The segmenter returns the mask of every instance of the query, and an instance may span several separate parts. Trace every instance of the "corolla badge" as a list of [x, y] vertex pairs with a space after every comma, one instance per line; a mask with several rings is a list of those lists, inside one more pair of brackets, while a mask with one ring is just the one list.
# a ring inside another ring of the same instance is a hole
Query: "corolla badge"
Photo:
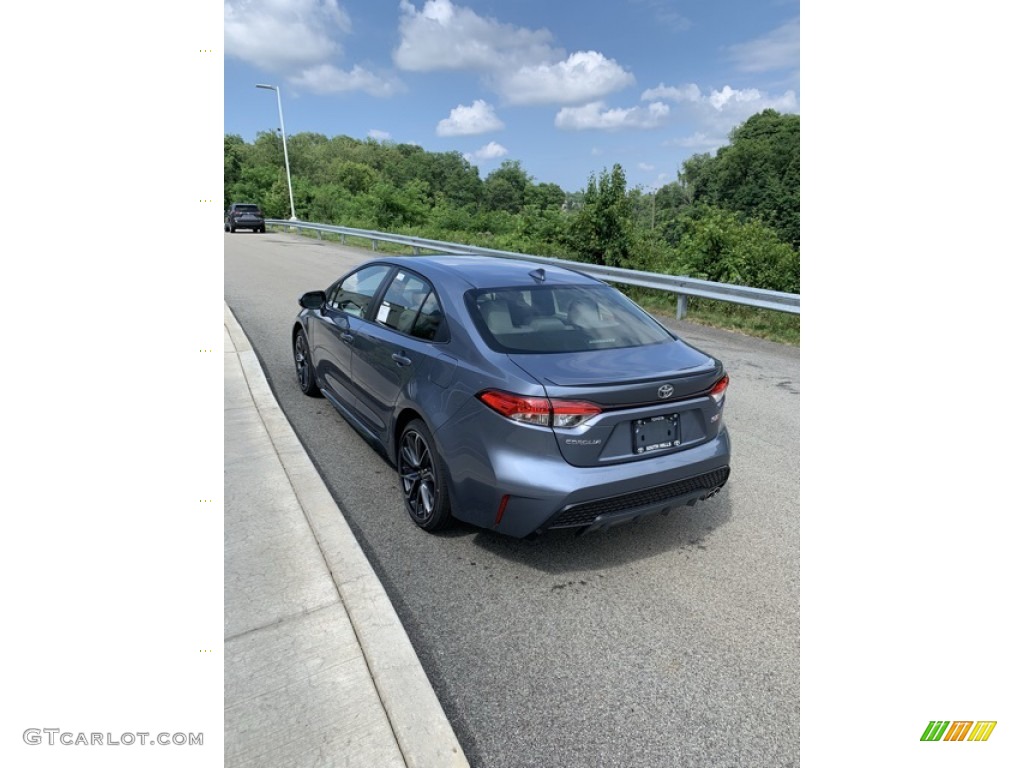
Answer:
[[665, 399], [670, 398], [674, 391], [674, 387], [670, 384], [667, 384], [660, 386], [657, 392], [660, 399]]

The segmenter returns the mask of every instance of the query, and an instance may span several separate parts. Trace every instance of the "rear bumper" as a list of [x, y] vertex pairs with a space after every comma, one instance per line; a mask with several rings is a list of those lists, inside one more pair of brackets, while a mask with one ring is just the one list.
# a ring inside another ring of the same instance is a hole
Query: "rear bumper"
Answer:
[[[455, 517], [518, 538], [558, 528], [596, 530], [690, 504], [714, 495], [723, 487], [729, 476], [731, 444], [727, 429], [723, 426], [716, 436], [703, 444], [638, 461], [598, 467], [574, 467], [562, 459], [552, 437], [546, 445], [542, 442], [516, 444], [511, 441], [474, 441], [477, 451], [467, 451], [464, 441], [449, 442], [448, 429], [439, 430], [437, 437], [448, 468]], [[542, 429], [532, 433], [540, 442]], [[528, 434], [517, 426], [516, 434]]]
[[543, 530], [563, 528], [583, 528], [585, 532], [604, 529], [623, 523], [630, 522], [651, 514], [666, 513], [673, 508], [685, 505], [691, 506], [718, 493], [728, 480], [731, 468], [726, 466], [684, 480], [639, 491], [567, 506], [550, 519]]
[[259, 220], [237, 220], [232, 222], [228, 222], [229, 226], [233, 227], [236, 229], [249, 229], [256, 230], [265, 228], [265, 221]]

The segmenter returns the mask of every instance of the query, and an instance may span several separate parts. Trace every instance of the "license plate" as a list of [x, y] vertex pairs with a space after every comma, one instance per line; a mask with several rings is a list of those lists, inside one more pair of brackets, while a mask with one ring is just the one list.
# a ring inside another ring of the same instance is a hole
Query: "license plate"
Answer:
[[679, 418], [678, 413], [646, 419], [637, 420], [633, 422], [633, 446], [635, 454], [644, 454], [659, 450], [664, 450], [681, 445]]

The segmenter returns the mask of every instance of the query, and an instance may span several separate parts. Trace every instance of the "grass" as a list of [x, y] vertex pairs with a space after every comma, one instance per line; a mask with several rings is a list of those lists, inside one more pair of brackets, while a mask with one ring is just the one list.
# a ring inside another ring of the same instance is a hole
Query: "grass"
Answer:
[[[413, 247], [384, 241], [377, 241], [375, 253], [398, 255], [413, 255]], [[319, 238], [317, 231], [305, 229], [298, 229], [291, 233], [312, 239], [322, 239], [326, 241], [340, 242], [343, 236], [329, 232], [321, 232]], [[369, 238], [360, 237], [346, 234], [344, 242], [347, 247], [362, 248], [373, 252], [373, 241]], [[275, 229], [287, 232], [287, 228], [281, 225], [275, 225]]]

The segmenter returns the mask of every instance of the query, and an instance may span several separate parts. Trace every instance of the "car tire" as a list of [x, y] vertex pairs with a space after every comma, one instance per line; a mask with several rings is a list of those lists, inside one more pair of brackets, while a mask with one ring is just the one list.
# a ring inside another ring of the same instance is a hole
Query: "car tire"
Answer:
[[236, 230], [234, 226], [233, 225], [229, 225], [228, 230], [231, 233], [235, 233]]
[[306, 395], [312, 397], [318, 397], [322, 394], [316, 381], [314, 366], [309, 350], [308, 340], [304, 331], [300, 329], [294, 334], [293, 343], [293, 357], [295, 364], [297, 378], [300, 390]]
[[266, 230], [265, 226], [259, 228], [259, 233], [266, 233]]
[[400, 488], [402, 492], [406, 511], [416, 525], [429, 532], [437, 532], [449, 527], [453, 522], [446, 474], [442, 460], [429, 430], [423, 420], [415, 419], [406, 425], [399, 440], [397, 462]]
[[227, 232], [229, 231], [229, 227], [227, 223], [225, 223], [224, 227], [224, 231]]

